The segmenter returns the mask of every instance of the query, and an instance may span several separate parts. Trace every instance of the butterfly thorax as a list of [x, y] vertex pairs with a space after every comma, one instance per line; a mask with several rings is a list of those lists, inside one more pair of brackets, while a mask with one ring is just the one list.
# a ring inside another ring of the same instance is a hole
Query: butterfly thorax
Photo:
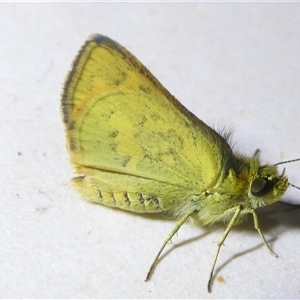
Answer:
[[195, 221], [203, 225], [211, 225], [216, 222], [223, 222], [227, 223], [232, 217], [237, 208], [242, 208], [240, 216], [236, 224], [241, 223], [252, 210], [257, 208], [276, 203], [286, 190], [288, 186], [288, 181], [284, 173], [279, 173], [276, 166], [272, 165], [261, 165], [259, 158], [251, 158], [243, 156], [237, 156], [232, 160], [232, 164], [228, 169], [227, 173], [221, 178], [215, 186], [204, 191], [199, 200], [199, 208], [195, 217]]

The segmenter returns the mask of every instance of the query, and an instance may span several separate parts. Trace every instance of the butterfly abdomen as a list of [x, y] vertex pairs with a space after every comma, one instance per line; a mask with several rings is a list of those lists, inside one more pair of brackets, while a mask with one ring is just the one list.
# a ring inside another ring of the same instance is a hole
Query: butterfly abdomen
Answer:
[[123, 191], [119, 192], [109, 191], [104, 190], [92, 185], [87, 181], [85, 176], [80, 176], [72, 179], [72, 182], [75, 187], [82, 195], [84, 199], [88, 201], [102, 204], [111, 207], [116, 207], [125, 210], [140, 213], [155, 213], [162, 212], [163, 208], [161, 207], [159, 198], [155, 195], [145, 195], [141, 193]]

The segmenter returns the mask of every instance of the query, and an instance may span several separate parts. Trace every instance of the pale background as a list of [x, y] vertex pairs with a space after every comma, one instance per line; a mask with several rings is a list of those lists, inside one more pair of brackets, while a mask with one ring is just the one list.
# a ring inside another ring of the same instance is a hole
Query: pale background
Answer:
[[[261, 239], [252, 227], [252, 221], [232, 231], [222, 249], [217, 265], [217, 272], [212, 294], [207, 294], [206, 285], [217, 242], [225, 229], [222, 224], [209, 229], [185, 225], [167, 248], [149, 283], [144, 282], [145, 275], [162, 242], [174, 225], [175, 221], [132, 214], [84, 202], [68, 183], [72, 173], [65, 146], [64, 130], [60, 116], [60, 91], [71, 62], [82, 44], [91, 33], [100, 33], [113, 38], [137, 56], [166, 87], [173, 94], [194, 113], [210, 125], [225, 124], [234, 127], [234, 138], [240, 151], [251, 156], [258, 147], [262, 150], [262, 159], [274, 162], [300, 157], [300, 3], [23, 3], [0, 3], [0, 82], [1, 104], [0, 131], [1, 145], [0, 258], [0, 297], [19, 298], [70, 298], [294, 298], [300, 298], [300, 206], [276, 205], [260, 212], [261, 227], [279, 259], [272, 257], [262, 244]], [[300, 185], [300, 163], [286, 165], [290, 182]], [[291, 188], [282, 201], [300, 205], [300, 191]]]

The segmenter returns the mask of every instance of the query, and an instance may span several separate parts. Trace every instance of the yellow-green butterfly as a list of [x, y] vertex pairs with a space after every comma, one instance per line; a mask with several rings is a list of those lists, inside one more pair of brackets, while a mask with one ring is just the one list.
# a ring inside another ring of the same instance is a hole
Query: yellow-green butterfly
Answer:
[[278, 201], [290, 184], [284, 172], [278, 173], [277, 165], [262, 165], [257, 154], [252, 157], [247, 157], [233, 152], [228, 142], [229, 134], [221, 135], [201, 121], [176, 100], [143, 65], [128, 51], [110, 38], [100, 35], [93, 35], [83, 46], [74, 61], [64, 86], [61, 105], [66, 131], [67, 146], [74, 171], [79, 175], [71, 180], [73, 184], [86, 200], [138, 213], [162, 213], [169, 214], [178, 220], [175, 227], [166, 239], [151, 266], [146, 279], [149, 279], [157, 261], [166, 244], [186, 221], [191, 220], [204, 226], [225, 221], [227, 227], [218, 245], [208, 283], [208, 290], [211, 291], [211, 283], [215, 266], [220, 249], [232, 227], [243, 221], [248, 214], [252, 214], [255, 228], [270, 251], [275, 255], [268, 245], [260, 229], [255, 209]]

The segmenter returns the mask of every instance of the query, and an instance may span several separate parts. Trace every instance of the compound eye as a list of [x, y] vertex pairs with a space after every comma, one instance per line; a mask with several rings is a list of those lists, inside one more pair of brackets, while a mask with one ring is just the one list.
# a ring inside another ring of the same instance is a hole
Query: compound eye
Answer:
[[252, 195], [257, 197], [261, 197], [265, 195], [269, 192], [272, 187], [272, 182], [267, 180], [263, 178], [257, 178], [255, 179], [254, 179], [251, 185], [251, 193]]

